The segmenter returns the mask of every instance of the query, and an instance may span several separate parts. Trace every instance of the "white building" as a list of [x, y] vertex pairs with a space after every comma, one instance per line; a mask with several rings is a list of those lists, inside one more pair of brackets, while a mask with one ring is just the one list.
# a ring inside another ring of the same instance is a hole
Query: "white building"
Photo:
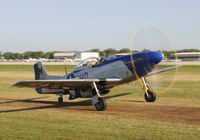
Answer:
[[99, 57], [99, 53], [97, 52], [81, 52], [75, 51], [71, 51], [69, 52], [60, 52], [54, 53], [54, 57], [56, 61], [64, 60], [69, 59], [76, 59], [81, 60], [91, 57]]
[[99, 58], [99, 53], [97, 52], [78, 52], [80, 53], [76, 53], [76, 59], [81, 59], [81, 60], [91, 57], [95, 57]]
[[68, 59], [75, 59], [76, 52], [75, 51], [71, 51], [69, 52], [60, 52], [54, 53], [54, 58], [56, 61]]
[[[200, 58], [200, 52], [181, 52], [183, 53], [178, 53], [176, 54], [178, 59], [185, 60], [199, 60]], [[173, 53], [170, 57], [171, 59], [175, 59], [175, 55]]]

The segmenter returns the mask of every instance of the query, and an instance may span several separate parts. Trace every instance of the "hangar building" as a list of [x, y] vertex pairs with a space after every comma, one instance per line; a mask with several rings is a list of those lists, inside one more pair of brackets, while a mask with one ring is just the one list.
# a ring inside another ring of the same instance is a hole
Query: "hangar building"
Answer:
[[74, 51], [70, 51], [68, 52], [60, 52], [54, 53], [54, 58], [56, 61], [70, 59], [77, 59], [81, 60], [85, 59], [89, 57], [99, 57], [99, 53], [97, 52], [84, 52]]
[[[182, 53], [177, 53], [177, 55], [178, 59], [185, 60], [200, 60], [200, 52], [180, 52]], [[175, 59], [175, 55], [173, 53], [170, 57], [171, 59]]]

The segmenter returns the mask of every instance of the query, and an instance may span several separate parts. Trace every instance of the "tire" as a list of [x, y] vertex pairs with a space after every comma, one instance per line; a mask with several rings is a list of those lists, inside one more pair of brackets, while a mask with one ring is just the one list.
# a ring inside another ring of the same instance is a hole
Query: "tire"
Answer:
[[95, 104], [96, 110], [99, 111], [103, 111], [107, 108], [107, 104], [105, 99], [99, 97], [99, 99], [98, 97], [99, 102]]
[[63, 97], [59, 97], [58, 100], [59, 103], [63, 102]]
[[156, 94], [148, 90], [147, 90], [149, 97], [148, 97], [146, 93], [144, 94], [146, 102], [154, 102], [156, 99]]

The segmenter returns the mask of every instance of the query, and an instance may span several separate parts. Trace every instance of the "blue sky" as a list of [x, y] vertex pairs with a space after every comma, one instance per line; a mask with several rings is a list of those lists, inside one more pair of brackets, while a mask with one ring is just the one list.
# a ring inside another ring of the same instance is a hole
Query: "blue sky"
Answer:
[[200, 1], [196, 0], [139, 0], [80, 0], [36, 0], [5, 0], [7, 1], [0, 0], [0, 51], [4, 52], [9, 51], [17, 52], [32, 51], [53, 51], [88, 50], [94, 48], [98, 48], [102, 50], [108, 48], [113, 48], [118, 49], [130, 47], [130, 40], [137, 27], [147, 23], [152, 23], [158, 25], [164, 29], [172, 40], [176, 49], [192, 48], [196, 48], [200, 49]]

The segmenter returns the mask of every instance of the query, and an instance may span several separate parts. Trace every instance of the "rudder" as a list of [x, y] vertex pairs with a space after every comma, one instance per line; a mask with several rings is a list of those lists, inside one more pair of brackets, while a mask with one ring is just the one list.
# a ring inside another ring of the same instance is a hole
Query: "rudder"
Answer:
[[34, 64], [35, 76], [35, 80], [43, 80], [48, 79], [48, 74], [45, 68], [41, 62], [36, 62], [38, 63]]

